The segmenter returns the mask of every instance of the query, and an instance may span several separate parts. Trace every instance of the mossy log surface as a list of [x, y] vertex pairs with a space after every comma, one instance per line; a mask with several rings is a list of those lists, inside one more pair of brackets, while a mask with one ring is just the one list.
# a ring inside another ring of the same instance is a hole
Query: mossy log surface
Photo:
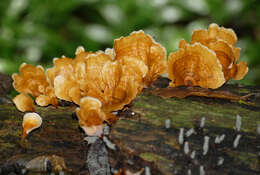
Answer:
[[[111, 167], [115, 169], [122, 168], [130, 169], [132, 172], [139, 170], [145, 166], [149, 166], [151, 170], [151, 174], [161, 174], [165, 175], [176, 174], [188, 174], [189, 170], [194, 174], [199, 174], [201, 168], [208, 174], [234, 174], [238, 175], [247, 174], [251, 174], [255, 175], [260, 173], [260, 138], [257, 132], [257, 125], [260, 124], [260, 87], [246, 87], [234, 85], [226, 85], [220, 90], [226, 90], [240, 94], [254, 93], [250, 100], [251, 103], [237, 102], [202, 97], [190, 97], [183, 99], [170, 98], [166, 99], [152, 95], [150, 89], [147, 89], [134, 100], [128, 110], [119, 112], [119, 120], [112, 126], [110, 136], [111, 141], [115, 143], [118, 149], [115, 151], [110, 150], [109, 152]], [[41, 127], [28, 135], [25, 142], [21, 142], [22, 122], [22, 117], [24, 113], [19, 112], [12, 103], [0, 104], [0, 165], [5, 163], [8, 160], [23, 157], [33, 158], [42, 155], [57, 155], [63, 157], [68, 168], [72, 170], [71, 174], [88, 174], [85, 163], [89, 146], [84, 141], [84, 136], [78, 127], [78, 121], [72, 118], [72, 114], [76, 107], [75, 105], [55, 108], [51, 106], [47, 107], [37, 107], [35, 111], [43, 117], [43, 123]], [[183, 150], [183, 145], [179, 144], [178, 140], [180, 128], [184, 128], [184, 135], [190, 128], [194, 128], [196, 133], [183, 139], [189, 143], [189, 153], [185, 154]], [[204, 136], [210, 136], [208, 154], [203, 155], [203, 148]], [[241, 131], [235, 131], [236, 115], [240, 115], [242, 119]], [[215, 136], [225, 134], [225, 139], [219, 144], [214, 144]], [[233, 144], [235, 139], [238, 134], [242, 135], [237, 148], [233, 148]], [[201, 117], [205, 117], [205, 127], [199, 128]], [[171, 120], [170, 128], [165, 129], [165, 119]], [[196, 154], [194, 159], [190, 158], [190, 154], [196, 149]], [[223, 158], [224, 160], [223, 164], [220, 163]]]

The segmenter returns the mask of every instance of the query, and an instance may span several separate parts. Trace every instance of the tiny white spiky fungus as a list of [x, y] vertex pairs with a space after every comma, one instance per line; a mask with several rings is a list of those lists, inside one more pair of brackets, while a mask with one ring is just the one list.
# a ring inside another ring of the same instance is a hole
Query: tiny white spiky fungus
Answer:
[[222, 134], [219, 138], [219, 143], [221, 143], [225, 138], [225, 134]]
[[171, 120], [170, 119], [166, 119], [165, 122], [165, 128], [168, 129], [170, 128], [171, 124]]
[[217, 135], [214, 142], [216, 143], [214, 144], [219, 144], [224, 140], [225, 136], [225, 134], [220, 135], [222, 136]]
[[193, 150], [190, 156], [192, 160], [193, 159], [194, 159], [196, 155], [196, 151], [194, 150]]
[[192, 128], [191, 128], [186, 132], [185, 136], [186, 134], [186, 137], [190, 137], [194, 132], [195, 134], [195, 130]]
[[183, 144], [184, 140], [184, 128], [180, 128], [180, 131], [178, 139], [179, 144]]
[[236, 130], [239, 131], [240, 131], [242, 123], [242, 121], [240, 115], [237, 115], [236, 118]]
[[257, 127], [257, 132], [259, 136], [260, 134], [260, 124], [258, 124]]
[[203, 167], [201, 164], [200, 169], [200, 175], [205, 175], [204, 165]]
[[239, 139], [240, 141], [241, 136], [242, 135], [238, 134], [235, 139], [233, 143], [233, 148], [237, 148], [237, 147], [239, 143]]
[[109, 140], [105, 135], [103, 138], [103, 140], [107, 146], [109, 148], [113, 150], [116, 150], [116, 145]]
[[218, 160], [217, 165], [220, 166], [224, 163], [224, 158], [222, 157], [218, 157]]
[[203, 128], [205, 125], [205, 117], [202, 117], [201, 120], [200, 124], [200, 128]]
[[146, 166], [145, 169], [145, 175], [151, 175], [151, 172], [150, 167]]
[[215, 139], [214, 143], [217, 144], [221, 143], [220, 142], [220, 137], [217, 135], [215, 138]]
[[191, 171], [192, 170], [188, 169], [188, 175], [191, 175]]
[[187, 155], [189, 152], [189, 143], [186, 141], [185, 140], [184, 147], [184, 153]]
[[42, 123], [42, 119], [39, 114], [32, 112], [34, 113], [27, 113], [23, 116], [23, 120], [22, 124], [23, 128], [22, 139], [24, 139], [31, 131], [40, 127]]
[[206, 155], [209, 149], [209, 141], [210, 137], [209, 136], [205, 136], [204, 138], [203, 151], [203, 155]]

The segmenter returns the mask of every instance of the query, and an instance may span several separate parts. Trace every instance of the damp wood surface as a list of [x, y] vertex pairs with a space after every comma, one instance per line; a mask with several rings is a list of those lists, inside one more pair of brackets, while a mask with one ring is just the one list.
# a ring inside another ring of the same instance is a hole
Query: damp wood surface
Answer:
[[[118, 149], [114, 151], [108, 149], [112, 168], [126, 168], [136, 172], [145, 166], [149, 166], [151, 170], [151, 174], [165, 175], [176, 174], [188, 174], [189, 169], [194, 174], [199, 174], [201, 165], [206, 173], [214, 175], [221, 174], [251, 174], [255, 175], [260, 173], [260, 161], [259, 157], [260, 147], [260, 138], [257, 132], [257, 125], [260, 124], [260, 87], [249, 87], [234, 85], [225, 85], [220, 89], [243, 95], [250, 93], [254, 94], [250, 99], [251, 103], [243, 102], [233, 102], [226, 100], [202, 97], [190, 97], [182, 99], [171, 98], [165, 99], [158, 96], [153, 96], [150, 89], [146, 89], [136, 98], [128, 109], [119, 113], [119, 120], [111, 127], [110, 140], [116, 144]], [[19, 112], [11, 102], [6, 104], [0, 104], [0, 165], [10, 159], [31, 158], [43, 155], [55, 155], [63, 157], [68, 168], [73, 170], [71, 174], [88, 174], [85, 164], [89, 147], [84, 140], [84, 136], [78, 127], [78, 121], [72, 118], [72, 114], [77, 106], [73, 105], [55, 108], [51, 106], [47, 107], [36, 107], [36, 112], [40, 114], [43, 119], [43, 123], [41, 127], [28, 135], [25, 143], [21, 143], [22, 123], [22, 118], [24, 113]], [[195, 129], [196, 133], [187, 138], [185, 136], [183, 140], [189, 142], [189, 153], [184, 155], [183, 145], [179, 144], [178, 140], [180, 128], [184, 128], [184, 134], [191, 128]], [[202, 155], [203, 149], [204, 136], [209, 136], [209, 150], [206, 155]], [[241, 131], [235, 131], [236, 115], [240, 115], [242, 119]], [[214, 142], [215, 136], [223, 134], [226, 136], [223, 142], [217, 146]], [[242, 136], [237, 147], [233, 149], [233, 142], [238, 134]], [[199, 128], [201, 117], [205, 117], [205, 127]], [[165, 129], [165, 119], [171, 120], [169, 129]], [[196, 155], [194, 159], [189, 158], [192, 150], [196, 150]], [[156, 86], [164, 86], [168, 83], [162, 80]], [[218, 166], [217, 163], [220, 158], [224, 159], [223, 164]]]

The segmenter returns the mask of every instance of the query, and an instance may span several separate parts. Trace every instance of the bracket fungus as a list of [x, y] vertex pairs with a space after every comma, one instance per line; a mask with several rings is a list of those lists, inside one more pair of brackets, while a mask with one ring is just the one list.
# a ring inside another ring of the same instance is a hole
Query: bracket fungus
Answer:
[[166, 73], [167, 69], [166, 53], [166, 49], [161, 45], [155, 41], [154, 40], [150, 35], [146, 34], [141, 30], [140, 31], [132, 32], [129, 36], [125, 37], [120, 37], [119, 39], [115, 39], [114, 42], [114, 49], [115, 59], [118, 60], [122, 59], [126, 56], [135, 57], [141, 60], [147, 65], [148, 69], [147, 75], [144, 78], [144, 85], [147, 87], [158, 78], [161, 74]]
[[181, 39], [179, 49], [177, 52], [169, 54], [168, 67], [168, 75], [171, 80], [170, 86], [174, 87], [183, 85], [188, 86], [199, 86], [205, 88], [210, 88], [214, 89], [220, 87], [225, 82], [224, 75], [222, 71], [222, 67], [217, 58], [215, 53], [199, 43], [191, 44], [185, 43], [183, 46], [183, 41]]
[[[30, 94], [35, 97], [36, 97], [36, 103], [41, 106], [46, 106], [50, 104], [57, 106], [58, 102], [57, 98], [55, 97], [53, 88], [52, 87], [47, 80], [43, 67], [38, 65], [39, 66], [34, 66], [29, 64], [23, 63], [20, 67], [20, 75], [19, 75], [15, 73], [12, 75], [13, 82], [13, 86], [17, 91], [21, 93]], [[24, 103], [26, 103], [25, 100]]]
[[226, 81], [227, 81], [231, 78], [236, 80], [240, 80], [246, 75], [248, 71], [248, 66], [247, 68], [246, 62], [243, 61], [237, 64], [237, 62], [240, 56], [240, 52], [241, 48], [235, 47], [235, 43], [238, 41], [237, 37], [235, 33], [232, 29], [228, 29], [223, 27], [220, 27], [216, 24], [214, 23], [209, 25], [208, 30], [203, 29], [201, 30], [195, 30], [192, 35], [191, 44], [196, 43], [198, 42], [202, 44], [215, 52], [222, 65], [222, 69], [224, 73]]
[[77, 115], [79, 119], [79, 124], [86, 134], [90, 136], [101, 136], [103, 132], [103, 123], [106, 119], [108, 121], [112, 119], [107, 117], [113, 117], [113, 120], [117, 117], [112, 115], [114, 114], [108, 115], [106, 115], [102, 110], [102, 104], [98, 99], [91, 97], [87, 97], [89, 96], [82, 98], [80, 101], [80, 108], [77, 108], [76, 111]]
[[34, 66], [29, 64], [24, 63], [22, 64], [21, 65], [19, 71], [20, 71], [20, 75], [16, 74], [16, 73], [12, 75], [13, 81], [14, 79], [13, 86], [18, 92], [23, 93], [21, 92], [31, 94], [34, 96], [39, 96], [39, 95], [44, 93], [44, 90], [48, 87], [48, 83], [45, 75], [43, 67], [39, 65], [38, 66]]
[[[137, 95], [143, 87], [143, 83], [142, 78], [146, 75], [147, 71], [147, 66], [140, 60], [134, 57], [125, 57], [120, 60], [112, 60], [110, 55], [103, 52], [97, 52], [97, 53], [88, 55], [85, 62], [86, 66], [86, 72], [84, 84], [81, 85], [82, 91], [86, 97], [83, 97], [80, 101], [80, 108], [77, 109], [77, 114], [80, 120], [80, 125], [85, 131], [89, 135], [100, 135], [102, 131], [103, 127], [103, 122], [106, 121], [110, 123], [114, 122], [118, 118], [110, 112], [122, 109], [125, 105], [130, 103]], [[93, 112], [91, 105], [95, 104], [95, 112]], [[85, 124], [81, 122], [85, 120]]]
[[39, 114], [35, 113], [26, 113], [23, 117], [23, 121], [22, 126], [23, 126], [22, 139], [24, 139], [31, 131], [40, 127], [42, 123], [42, 119]]
[[169, 77], [172, 81], [170, 85], [174, 87], [183, 85], [188, 86], [199, 86], [204, 88], [208, 88], [215, 89], [221, 86], [231, 78], [238, 80], [242, 79], [246, 74], [248, 72], [248, 68], [245, 62], [243, 61], [237, 64], [237, 62], [240, 56], [240, 48], [236, 48], [234, 45], [237, 41], [237, 37], [235, 33], [232, 29], [227, 29], [223, 27], [220, 27], [216, 24], [210, 24], [208, 30], [203, 29], [201, 30], [195, 30], [192, 35], [191, 45], [184, 40], [180, 40], [179, 45], [179, 51], [170, 54], [168, 61], [168, 73]]
[[35, 111], [34, 104], [34, 103], [31, 97], [28, 95], [24, 93], [22, 93], [18, 95], [14, 98], [13, 97], [13, 101], [17, 109], [22, 112], [29, 111]]

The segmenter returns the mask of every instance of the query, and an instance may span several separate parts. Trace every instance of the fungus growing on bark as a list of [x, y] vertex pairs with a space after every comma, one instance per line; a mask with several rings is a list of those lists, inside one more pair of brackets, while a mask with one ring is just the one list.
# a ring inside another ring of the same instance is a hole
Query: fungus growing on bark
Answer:
[[195, 30], [192, 35], [191, 45], [198, 42], [204, 45], [215, 52], [222, 65], [222, 69], [224, 73], [226, 81], [227, 81], [231, 78], [238, 80], [242, 79], [247, 73], [248, 72], [248, 68], [246, 64], [247, 63], [243, 61], [237, 64], [237, 62], [240, 56], [240, 48], [238, 48], [234, 46], [237, 41], [237, 37], [235, 33], [232, 29], [227, 29], [223, 27], [219, 27], [218, 25], [213, 23], [214, 24], [210, 24], [208, 30], [203, 29], [201, 30]]
[[69, 78], [72, 76], [61, 75], [59, 75], [55, 77], [54, 82], [54, 91], [56, 96], [60, 99], [61, 99], [72, 102], [70, 101], [72, 101], [77, 104], [81, 103], [80, 102], [81, 97], [79, 84], [78, 84], [76, 80], [72, 78]]
[[100, 52], [100, 53], [89, 55], [86, 61], [86, 66], [87, 70], [84, 84], [81, 86], [83, 91], [87, 96], [91, 96], [96, 98], [100, 100], [102, 104], [102, 108], [105, 112], [110, 113], [110, 112], [122, 109], [124, 105], [128, 104], [133, 100], [143, 87], [143, 83], [141, 80], [146, 74], [147, 70], [147, 66], [143, 64], [143, 62], [133, 57], [125, 57], [120, 60], [113, 61], [110, 56]]
[[103, 122], [106, 121], [111, 121], [111, 117], [113, 117], [112, 120], [115, 120], [116, 118], [117, 117], [112, 114], [108, 115], [106, 115], [106, 113], [102, 111], [102, 104], [98, 99], [91, 97], [88, 96], [83, 98], [80, 101], [80, 108], [77, 108], [76, 111], [77, 115], [79, 119], [79, 124], [86, 134], [90, 136], [101, 136], [101, 135], [103, 132]]
[[83, 91], [88, 97], [83, 97], [80, 101], [80, 108], [77, 109], [77, 114], [80, 120], [80, 125], [85, 131], [89, 135], [101, 135], [103, 127], [103, 122], [106, 121], [109, 123], [115, 122], [116, 118], [117, 117], [110, 112], [122, 109], [124, 105], [128, 104], [135, 98], [139, 91], [143, 86], [143, 82], [138, 81], [145, 76], [147, 71], [147, 67], [142, 61], [132, 57], [125, 57], [120, 60], [113, 61], [110, 56], [102, 52], [97, 52], [99, 53], [89, 55], [85, 61], [86, 65], [86, 74], [84, 83], [81, 87]]
[[45, 90], [45, 94], [43, 94], [37, 97], [36, 98], [35, 100], [38, 105], [41, 106], [49, 106], [47, 105], [51, 104], [56, 107], [57, 107], [58, 103], [58, 99], [57, 99], [55, 94], [54, 92], [54, 88], [52, 86], [48, 86]]
[[139, 59], [143, 61], [148, 68], [148, 70], [147, 74], [144, 78], [144, 83], [146, 87], [147, 87], [159, 77], [159, 76], [167, 71], [166, 51], [163, 46], [153, 40], [153, 39], [150, 35], [146, 34], [141, 30], [136, 32], [132, 32], [129, 36], [125, 37], [121, 37], [118, 39], [114, 40], [114, 46], [115, 60], [119, 60], [125, 57], [125, 56], [138, 58]]
[[192, 36], [192, 43], [195, 42], [199, 42], [203, 44], [203, 45], [207, 45], [211, 42], [215, 42], [218, 40], [222, 40], [226, 42], [231, 45], [234, 45], [237, 41], [237, 37], [235, 33], [232, 29], [228, 29], [223, 27], [219, 27], [217, 24], [213, 23], [209, 25], [208, 30], [204, 29], [198, 30], [194, 30]]
[[61, 58], [54, 58], [53, 61], [54, 66], [53, 67], [46, 70], [47, 75], [50, 83], [53, 87], [54, 85], [54, 80], [58, 75], [62, 75], [68, 77], [73, 76], [73, 71], [74, 73], [73, 66], [73, 60], [71, 58], [63, 57]]
[[205, 88], [210, 88], [214, 89], [219, 87], [224, 84], [225, 80], [224, 75], [222, 71], [222, 67], [215, 53], [206, 47], [198, 43], [192, 44], [184, 43], [185, 41], [181, 39], [179, 46], [179, 51], [169, 54], [168, 67], [168, 77], [172, 80], [170, 84], [172, 87], [184, 85], [185, 86], [199, 86]]
[[31, 97], [28, 95], [24, 93], [22, 93], [18, 95], [13, 99], [14, 104], [15, 104], [17, 109], [22, 112], [29, 111], [35, 111], [34, 104], [34, 103]]
[[13, 86], [18, 92], [23, 93], [31, 94], [36, 97], [44, 93], [45, 90], [49, 85], [46, 78], [43, 67], [39, 65], [38, 66], [34, 66], [29, 64], [24, 63], [22, 64], [21, 65], [19, 71], [20, 71], [20, 75], [19, 75], [15, 73], [12, 76], [13, 82]]
[[23, 117], [23, 121], [22, 126], [23, 126], [22, 139], [24, 139], [31, 131], [40, 127], [42, 123], [42, 120], [39, 114], [35, 113], [26, 113]]
[[35, 97], [36, 97], [36, 103], [41, 106], [46, 106], [50, 104], [57, 106], [58, 102], [58, 101], [55, 96], [53, 88], [49, 83], [45, 75], [44, 70], [42, 66], [34, 66], [29, 64], [23, 63], [20, 67], [20, 75], [14, 73], [12, 76], [13, 81], [14, 79], [13, 86], [17, 91], [21, 93], [30, 94]]

